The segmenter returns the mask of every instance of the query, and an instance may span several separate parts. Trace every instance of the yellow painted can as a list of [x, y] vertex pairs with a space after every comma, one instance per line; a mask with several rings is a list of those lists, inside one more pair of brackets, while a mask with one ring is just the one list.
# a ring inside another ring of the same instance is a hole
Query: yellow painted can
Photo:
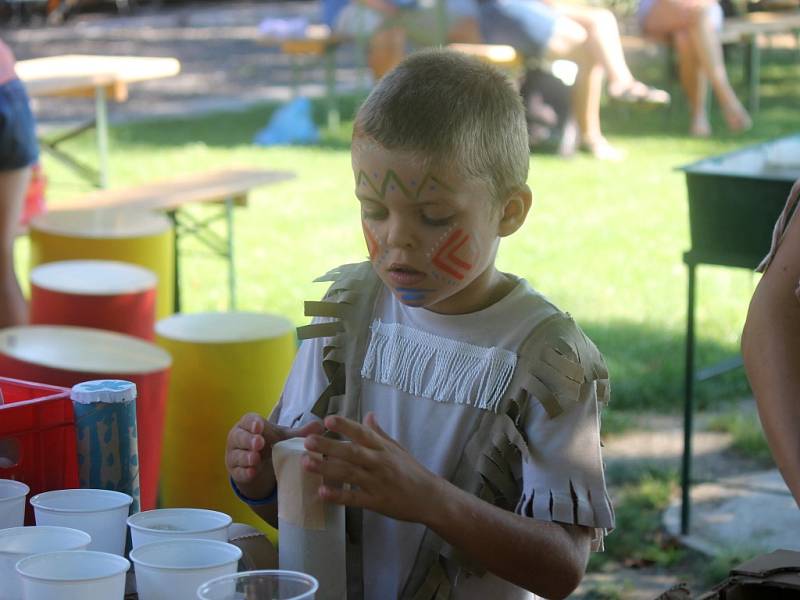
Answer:
[[158, 278], [156, 301], [156, 317], [162, 318], [172, 314], [174, 301], [174, 233], [170, 219], [159, 213], [130, 209], [95, 209], [89, 210], [55, 210], [36, 216], [30, 224], [30, 256], [31, 268], [46, 263], [67, 260], [91, 259], [120, 261], [142, 266], [154, 272]]
[[253, 513], [232, 491], [224, 462], [227, 434], [245, 413], [252, 412], [267, 416], [278, 401], [296, 351], [296, 333], [290, 320], [273, 315], [244, 312], [177, 314], [159, 321], [156, 326], [157, 342], [173, 356], [161, 469], [160, 504], [165, 507], [196, 507], [222, 511], [232, 516], [235, 521], [249, 524], [262, 530], [276, 543], [277, 533]]

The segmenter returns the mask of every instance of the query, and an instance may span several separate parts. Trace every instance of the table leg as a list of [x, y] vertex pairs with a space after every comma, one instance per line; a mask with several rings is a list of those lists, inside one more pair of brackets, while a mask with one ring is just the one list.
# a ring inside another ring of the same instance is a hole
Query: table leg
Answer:
[[759, 94], [760, 74], [760, 48], [758, 42], [758, 36], [754, 35], [747, 40], [747, 56], [745, 65], [748, 88], [748, 107], [752, 117], [758, 113], [760, 102]]
[[336, 47], [329, 44], [324, 53], [325, 83], [326, 87], [327, 107], [327, 125], [329, 130], [334, 130], [339, 128], [340, 118], [337, 104], [336, 87]]
[[688, 286], [687, 321], [685, 355], [685, 370], [684, 389], [685, 393], [684, 416], [684, 442], [681, 477], [682, 498], [681, 503], [681, 535], [688, 535], [690, 526], [690, 512], [691, 500], [690, 496], [691, 480], [692, 446], [693, 416], [694, 361], [695, 339], [695, 301], [696, 265], [692, 262], [687, 262], [688, 272]]
[[95, 94], [96, 130], [96, 135], [99, 164], [99, 187], [104, 188], [108, 188], [108, 123], [107, 112], [106, 89], [101, 86], [96, 88]]
[[177, 214], [177, 210], [172, 210], [167, 213], [173, 225], [173, 268], [174, 274], [173, 305], [173, 309], [176, 314], [181, 312], [180, 278], [179, 271], [180, 259], [179, 261], [180, 239], [180, 225]]
[[227, 230], [228, 277], [229, 289], [229, 310], [233, 311], [236, 310], [236, 282], [234, 253], [233, 209], [234, 205], [232, 196], [225, 199], [226, 224]]

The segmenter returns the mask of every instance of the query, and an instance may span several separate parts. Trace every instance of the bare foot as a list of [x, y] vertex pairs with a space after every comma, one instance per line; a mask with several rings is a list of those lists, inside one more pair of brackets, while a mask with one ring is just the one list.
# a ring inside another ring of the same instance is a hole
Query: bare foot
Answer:
[[742, 105], [737, 100], [735, 104], [727, 108], [723, 108], [723, 115], [729, 129], [733, 132], [742, 132], [752, 128], [752, 119]]
[[711, 127], [707, 116], [704, 115], [693, 118], [690, 127], [690, 135], [694, 137], [705, 138], [709, 137], [711, 134]]
[[599, 135], [589, 138], [583, 138], [580, 144], [580, 150], [590, 154], [596, 159], [608, 161], [618, 162], [624, 159], [626, 155], [625, 152], [615, 148], [603, 135]]

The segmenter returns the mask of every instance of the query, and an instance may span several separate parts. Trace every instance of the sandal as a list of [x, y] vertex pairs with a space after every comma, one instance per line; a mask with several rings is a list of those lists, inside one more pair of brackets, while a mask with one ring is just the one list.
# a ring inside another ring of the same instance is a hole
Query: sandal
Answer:
[[650, 86], [638, 81], [632, 81], [620, 90], [615, 90], [612, 85], [608, 87], [609, 96], [613, 99], [621, 102], [632, 103], [645, 103], [665, 105], [670, 103], [671, 99], [670, 94], [664, 90]]

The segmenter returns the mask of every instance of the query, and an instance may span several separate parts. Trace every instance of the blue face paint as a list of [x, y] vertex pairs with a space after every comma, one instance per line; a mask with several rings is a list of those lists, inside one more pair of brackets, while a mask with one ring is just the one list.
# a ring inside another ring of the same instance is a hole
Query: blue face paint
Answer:
[[397, 287], [399, 288], [395, 288], [400, 297], [401, 301], [408, 304], [416, 303], [420, 303], [424, 301], [426, 295], [431, 292], [436, 291], [433, 289], [403, 288]]

